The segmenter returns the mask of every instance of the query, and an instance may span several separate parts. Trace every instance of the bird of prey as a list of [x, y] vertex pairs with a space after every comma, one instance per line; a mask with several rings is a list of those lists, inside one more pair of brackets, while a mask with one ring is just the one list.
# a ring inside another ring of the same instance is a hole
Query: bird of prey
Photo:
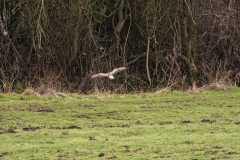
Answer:
[[119, 67], [121, 68], [116, 68], [110, 72], [106, 73], [99, 73], [92, 76], [91, 79], [102, 77], [109, 77], [111, 79], [115, 79], [115, 77], [113, 75], [119, 72], [128, 69], [125, 67]]

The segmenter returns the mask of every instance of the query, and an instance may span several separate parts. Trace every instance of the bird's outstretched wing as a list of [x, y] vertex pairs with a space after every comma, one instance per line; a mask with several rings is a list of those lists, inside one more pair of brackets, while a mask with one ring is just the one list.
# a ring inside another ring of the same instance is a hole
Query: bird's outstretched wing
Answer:
[[91, 75], [91, 79], [102, 77], [106, 77], [110, 76], [106, 73], [99, 73], [97, 74], [96, 74], [92, 76]]
[[109, 73], [113, 75], [119, 72], [127, 69], [126, 67], [119, 67], [121, 68], [116, 68]]

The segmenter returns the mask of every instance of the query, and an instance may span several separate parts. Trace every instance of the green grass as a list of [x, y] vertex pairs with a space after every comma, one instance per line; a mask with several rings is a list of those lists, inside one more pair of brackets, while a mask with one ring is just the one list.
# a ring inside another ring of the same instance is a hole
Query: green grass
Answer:
[[67, 97], [39, 97], [31, 95], [11, 94], [0, 94], [0, 159], [29, 159], [33, 160], [40, 159], [122, 159], [130, 160], [165, 159], [196, 159], [234, 159], [238, 160], [240, 156], [240, 88], [233, 87], [228, 89], [226, 92], [218, 90], [204, 92], [196, 94], [177, 92], [172, 92], [161, 94], [147, 93], [143, 94], [109, 95], [70, 95]]

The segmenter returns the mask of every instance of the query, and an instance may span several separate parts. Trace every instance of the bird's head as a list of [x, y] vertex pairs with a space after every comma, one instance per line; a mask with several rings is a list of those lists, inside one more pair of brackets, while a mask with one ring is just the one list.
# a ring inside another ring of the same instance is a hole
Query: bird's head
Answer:
[[111, 75], [111, 76], [108, 77], [112, 80], [116, 78], [115, 77]]

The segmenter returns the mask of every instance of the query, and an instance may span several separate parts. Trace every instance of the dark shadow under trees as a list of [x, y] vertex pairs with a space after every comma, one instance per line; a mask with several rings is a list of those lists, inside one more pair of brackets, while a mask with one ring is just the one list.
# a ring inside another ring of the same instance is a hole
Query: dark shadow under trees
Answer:
[[[9, 92], [13, 91], [20, 92], [27, 88], [34, 88], [39, 91], [48, 88], [55, 90], [85, 93], [99, 90], [123, 93], [135, 91], [141, 91], [154, 90], [167, 87], [179, 90], [195, 89], [204, 85], [217, 82], [229, 85], [240, 85], [240, 2], [231, 0], [202, 0], [198, 1], [190, 0], [177, 1], [173, 0], [152, 0], [148, 1], [138, 0], [98, 1], [76, 0], [43, 1], [41, 0], [31, 1], [17, 0], [19, 1], [3, 0], [0, 5], [0, 92]], [[98, 72], [105, 72], [120, 66], [126, 66], [130, 69], [126, 72], [118, 75], [114, 81], [105, 78], [92, 81], [89, 76]]]

